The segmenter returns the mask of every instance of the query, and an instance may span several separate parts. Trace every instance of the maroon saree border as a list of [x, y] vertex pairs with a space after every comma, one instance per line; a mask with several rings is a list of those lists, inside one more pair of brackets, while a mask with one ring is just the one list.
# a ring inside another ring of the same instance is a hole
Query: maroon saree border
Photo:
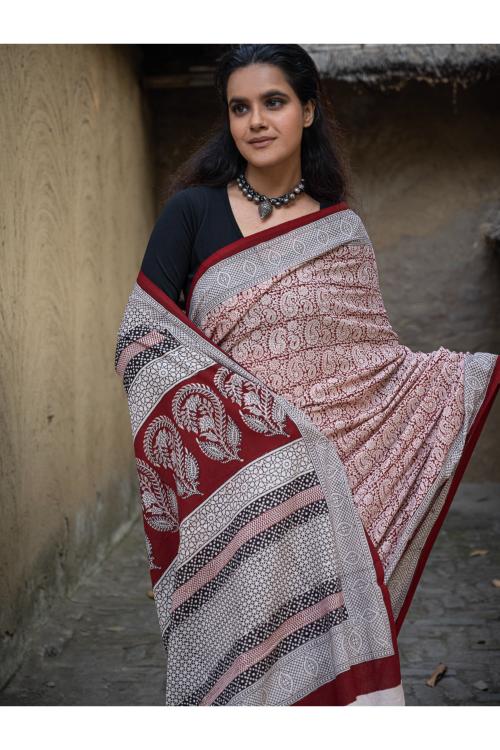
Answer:
[[485, 423], [500, 386], [500, 355], [498, 355], [483, 401], [467, 434], [463, 451], [456, 468], [443, 506], [422, 549], [420, 557], [402, 607], [396, 621], [396, 632], [398, 636], [411, 603], [428, 558], [440, 529], [444, 521], [461, 480]]
[[196, 326], [178, 304], [175, 302], [140, 269], [136, 280], [137, 284], [147, 293], [166, 309], [173, 314], [185, 324], [218, 350], [228, 356], [221, 347], [214, 343], [201, 329]]
[[245, 249], [259, 242], [266, 241], [299, 227], [307, 224], [338, 211], [350, 208], [345, 200], [340, 202], [317, 210], [296, 218], [284, 221], [277, 225], [264, 229], [258, 231], [240, 238], [231, 243], [220, 248], [202, 261], [195, 273], [192, 280], [186, 301], [186, 310], [189, 312], [192, 295], [196, 284], [205, 271], [212, 265]]
[[396, 687], [402, 682], [399, 657], [398, 653], [392, 656], [376, 659], [351, 666], [348, 670], [339, 674], [332, 680], [326, 683], [291, 705], [296, 706], [344, 706], [354, 702], [357, 697], [361, 698], [365, 695], [373, 692]]

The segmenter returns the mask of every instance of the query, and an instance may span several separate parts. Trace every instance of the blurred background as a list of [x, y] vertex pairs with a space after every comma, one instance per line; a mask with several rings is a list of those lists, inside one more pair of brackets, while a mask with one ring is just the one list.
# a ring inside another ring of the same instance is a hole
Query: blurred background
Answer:
[[[149, 578], [145, 544], [140, 539], [138, 485], [126, 399], [113, 365], [118, 327], [172, 172], [186, 158], [218, 116], [219, 106], [211, 81], [216, 59], [227, 45], [12, 45], [0, 45], [0, 259], [1, 263], [0, 476], [0, 689], [5, 703], [126, 702], [154, 672], [158, 682], [142, 695], [142, 701], [164, 703], [160, 683], [164, 665], [153, 602], [145, 596]], [[376, 251], [382, 293], [391, 322], [402, 342], [415, 351], [432, 351], [441, 346], [458, 351], [500, 353], [500, 45], [316, 45], [303, 45], [315, 59], [348, 142], [355, 192], [351, 205], [362, 217]], [[495, 404], [462, 481], [500, 502], [499, 404]], [[101, 618], [102, 649], [117, 659], [110, 671], [124, 670], [120, 687], [95, 683], [104, 668], [99, 653], [89, 656], [88, 640], [94, 637], [89, 612]], [[59, 683], [48, 674], [59, 657], [61, 679]], [[63, 608], [69, 601], [79, 606], [77, 614]], [[131, 642], [110, 642], [122, 632]]]

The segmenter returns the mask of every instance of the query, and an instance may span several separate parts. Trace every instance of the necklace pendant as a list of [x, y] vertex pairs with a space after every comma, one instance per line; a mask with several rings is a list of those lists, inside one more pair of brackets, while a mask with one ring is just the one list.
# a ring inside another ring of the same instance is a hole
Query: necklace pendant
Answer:
[[269, 200], [265, 199], [265, 200], [259, 203], [258, 208], [259, 214], [262, 220], [271, 214], [273, 207]]

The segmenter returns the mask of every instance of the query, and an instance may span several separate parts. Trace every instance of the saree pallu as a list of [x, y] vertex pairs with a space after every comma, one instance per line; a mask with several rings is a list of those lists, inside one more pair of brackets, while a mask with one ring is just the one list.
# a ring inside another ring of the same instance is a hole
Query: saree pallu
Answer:
[[388, 319], [380, 291], [374, 250], [360, 217], [343, 202], [256, 233], [220, 249], [202, 263], [193, 279], [185, 312], [140, 271], [129, 298], [118, 334], [114, 364], [128, 398], [150, 572], [166, 661], [166, 705], [404, 705], [397, 637], [417, 584], [500, 383], [499, 357], [491, 353], [454, 352], [442, 347], [430, 353], [414, 352], [400, 343]]

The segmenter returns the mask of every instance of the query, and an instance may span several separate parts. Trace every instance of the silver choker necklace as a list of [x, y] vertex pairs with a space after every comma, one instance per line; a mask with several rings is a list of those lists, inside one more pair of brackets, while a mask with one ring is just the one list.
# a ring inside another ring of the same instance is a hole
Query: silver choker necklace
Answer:
[[270, 198], [259, 193], [251, 187], [242, 172], [237, 179], [237, 183], [239, 188], [249, 201], [257, 202], [259, 214], [262, 220], [271, 214], [273, 207], [279, 208], [288, 205], [295, 200], [300, 193], [304, 191], [304, 180], [302, 177], [297, 186], [290, 191], [278, 197]]

